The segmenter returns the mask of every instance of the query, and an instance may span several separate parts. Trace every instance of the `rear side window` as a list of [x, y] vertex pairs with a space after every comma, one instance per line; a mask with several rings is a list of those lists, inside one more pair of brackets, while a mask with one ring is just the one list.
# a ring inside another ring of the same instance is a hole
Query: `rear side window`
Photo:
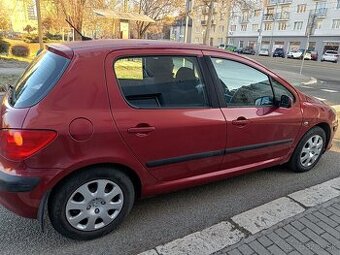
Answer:
[[131, 57], [118, 59], [114, 64], [114, 70], [121, 90], [127, 102], [132, 106], [136, 108], [197, 108], [208, 107], [208, 102], [204, 83], [195, 57], [169, 56], [145, 56], [143, 57]]
[[18, 108], [25, 108], [30, 107], [36, 104], [45, 97], [48, 93], [55, 85], [62, 75], [68, 64], [70, 60], [61, 56], [56, 54], [49, 51], [44, 51], [36, 57], [23, 74], [18, 81], [12, 93], [10, 103], [13, 107]]

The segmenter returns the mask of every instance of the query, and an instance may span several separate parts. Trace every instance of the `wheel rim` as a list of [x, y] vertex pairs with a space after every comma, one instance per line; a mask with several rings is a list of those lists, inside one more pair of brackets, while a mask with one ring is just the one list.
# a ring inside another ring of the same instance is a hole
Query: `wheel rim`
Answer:
[[66, 218], [70, 225], [75, 228], [82, 231], [93, 231], [104, 227], [111, 223], [119, 214], [123, 207], [124, 197], [121, 188], [115, 183], [109, 180], [103, 179], [93, 180], [80, 186], [69, 198], [66, 205]]
[[320, 157], [323, 146], [323, 139], [322, 137], [318, 135], [313, 135], [315, 136], [310, 137], [304, 145], [300, 154], [300, 162], [303, 167], [308, 167], [314, 164], [317, 160]]

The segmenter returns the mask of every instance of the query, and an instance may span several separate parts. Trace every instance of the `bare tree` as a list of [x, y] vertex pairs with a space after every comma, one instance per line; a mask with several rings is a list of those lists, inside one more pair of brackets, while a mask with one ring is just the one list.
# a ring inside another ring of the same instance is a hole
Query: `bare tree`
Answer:
[[[134, 0], [133, 5], [133, 11], [146, 15], [153, 19], [157, 22], [162, 20], [168, 15], [183, 8], [184, 2], [183, 0]], [[139, 38], [143, 38], [147, 30], [148, 30], [152, 23], [143, 21], [136, 21], [137, 37]]]

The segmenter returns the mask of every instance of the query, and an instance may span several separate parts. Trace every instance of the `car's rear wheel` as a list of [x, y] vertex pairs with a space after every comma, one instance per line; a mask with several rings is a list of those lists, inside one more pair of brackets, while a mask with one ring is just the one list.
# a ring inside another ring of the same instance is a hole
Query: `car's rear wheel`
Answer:
[[58, 232], [67, 237], [80, 240], [90, 240], [107, 234], [117, 227], [123, 220], [131, 210], [135, 196], [134, 187], [129, 177], [117, 169], [101, 167], [86, 170], [72, 176], [56, 188], [51, 195], [48, 206], [50, 219], [53, 226]]
[[322, 128], [318, 127], [314, 127], [307, 132], [300, 141], [295, 150], [291, 158], [290, 162], [290, 166], [293, 171], [298, 172], [303, 172], [311, 170], [318, 162], [320, 160], [321, 156], [325, 149], [326, 143], [326, 136], [325, 132]]

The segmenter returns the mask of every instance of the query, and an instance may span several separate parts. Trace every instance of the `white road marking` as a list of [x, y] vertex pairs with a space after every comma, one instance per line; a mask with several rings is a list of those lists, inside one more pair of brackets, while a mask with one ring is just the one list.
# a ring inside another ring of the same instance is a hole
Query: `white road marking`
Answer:
[[328, 89], [321, 89], [322, 91], [334, 93], [338, 92], [340, 91]]
[[298, 191], [289, 195], [287, 195], [291, 198], [307, 207], [312, 207], [325, 202], [340, 195], [340, 191], [333, 188], [332, 189], [332, 185], [336, 185], [340, 186], [340, 182], [334, 183], [333, 184], [329, 181], [300, 191]]
[[281, 221], [291, 217], [304, 211], [304, 208], [297, 203], [287, 197], [283, 197], [273, 201], [240, 214], [233, 217], [232, 216], [232, 220], [240, 226], [247, 230], [253, 234], [270, 227], [280, 222]]
[[299, 86], [305, 88], [309, 88], [309, 89], [313, 87], [302, 85]]
[[316, 97], [315, 96], [313, 97], [321, 101], [325, 101], [327, 99]]
[[189, 235], [183, 238], [175, 240], [167, 244], [155, 247], [159, 254], [176, 255], [186, 254], [187, 255], [202, 255], [211, 254], [220, 250], [228, 246], [236, 243], [240, 241], [245, 235], [234, 227], [231, 223], [227, 222], [221, 222], [221, 223], [214, 225], [211, 227], [195, 233]]
[[313, 77], [311, 77], [309, 81], [305, 82], [300, 82], [305, 85], [309, 85], [316, 84], [317, 83], [317, 79]]
[[[233, 221], [253, 234], [270, 227], [288, 218], [296, 215], [304, 211], [304, 208], [294, 201], [296, 201], [308, 207], [320, 204], [340, 195], [340, 177], [322, 183], [293, 193], [285, 197], [280, 198], [232, 217]], [[221, 222], [217, 224], [198, 232], [193, 233], [184, 237], [165, 244], [139, 254], [140, 255], [155, 255], [159, 254], [166, 255], [209, 255], [233, 244], [238, 243], [241, 239], [245, 237], [245, 234], [239, 230], [231, 222]]]

